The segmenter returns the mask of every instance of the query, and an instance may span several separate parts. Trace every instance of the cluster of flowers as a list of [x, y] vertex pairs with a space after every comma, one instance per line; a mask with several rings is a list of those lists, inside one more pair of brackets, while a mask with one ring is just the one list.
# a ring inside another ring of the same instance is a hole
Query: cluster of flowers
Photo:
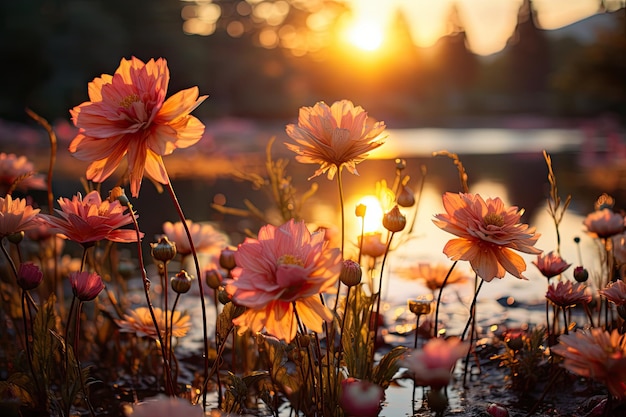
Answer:
[[[95, 300], [105, 288], [101, 265], [87, 256], [102, 241], [136, 244], [146, 303], [126, 313], [117, 310], [117, 331], [155, 340], [160, 354], [166, 396], [129, 409], [133, 416], [153, 415], [155, 407], [172, 413], [203, 414], [202, 407], [171, 399], [179, 393], [177, 364], [172, 337], [183, 337], [193, 325], [204, 331], [204, 372], [193, 402], [206, 394], [210, 375], [217, 377], [218, 412], [244, 412], [245, 401], [235, 396], [237, 376], [231, 372], [228, 395], [222, 396], [220, 376], [227, 336], [239, 337], [247, 350], [252, 339], [266, 353], [272, 392], [279, 391], [300, 411], [313, 415], [377, 416], [385, 390], [401, 366], [417, 386], [430, 387], [429, 405], [440, 414], [447, 405], [444, 389], [451, 382], [457, 361], [474, 349], [474, 326], [469, 334], [446, 337], [437, 332], [439, 301], [426, 342], [418, 349], [419, 317], [431, 314], [431, 300], [409, 302], [409, 309], [418, 317], [414, 349], [392, 349], [375, 368], [374, 359], [378, 344], [382, 273], [394, 236], [406, 230], [406, 212], [416, 202], [402, 175], [402, 163], [398, 163], [396, 183], [388, 193], [391, 203], [381, 222], [387, 234], [361, 234], [354, 260], [343, 252], [343, 223], [340, 249], [332, 246], [324, 230], [310, 231], [304, 221], [291, 218], [280, 224], [268, 224], [234, 248], [228, 247], [228, 238], [212, 226], [187, 220], [176, 200], [162, 157], [199, 141], [205, 126], [190, 113], [205, 100], [194, 86], [165, 99], [170, 74], [165, 60], [123, 59], [114, 75], [103, 75], [89, 84], [89, 100], [71, 110], [72, 119], [79, 132], [68, 148], [76, 158], [89, 162], [85, 177], [96, 184], [110, 177], [126, 157], [131, 196], [138, 199], [144, 175], [168, 188], [181, 221], [163, 223], [163, 236], [150, 246], [161, 278], [162, 308], [152, 306], [152, 291], [141, 254], [142, 233], [133, 207], [121, 188], [114, 188], [104, 201], [98, 189], [59, 200], [55, 214], [43, 214], [24, 198], [13, 198], [13, 190], [45, 187], [24, 157], [0, 155], [4, 195], [0, 197], [0, 235], [4, 255], [21, 290], [24, 343], [33, 382], [41, 370], [32, 343], [40, 340], [32, 315], [43, 309], [29, 294], [40, 285], [48, 269], [45, 264], [24, 260], [19, 248], [24, 235], [67, 239], [83, 246], [81, 264], [66, 274], [74, 295], [63, 334], [65, 378], [76, 378], [82, 383], [63, 405], [66, 416], [79, 398], [95, 416], [83, 378], [78, 344], [82, 303]], [[470, 193], [463, 180], [463, 192], [443, 194], [443, 212], [433, 219], [436, 226], [454, 236], [442, 250], [454, 262], [451, 267], [420, 265], [413, 273], [427, 281], [428, 288], [441, 294], [447, 284], [468, 280], [467, 275], [454, 270], [458, 261], [469, 262], [478, 284], [467, 326], [475, 319], [475, 303], [482, 283], [504, 278], [507, 273], [523, 280], [527, 265], [519, 252], [538, 256], [534, 264], [547, 279], [559, 278], [547, 288], [546, 299], [555, 306], [552, 331], [548, 317], [546, 325], [551, 351], [564, 359], [564, 365], [570, 372], [605, 383], [612, 397], [626, 398], [626, 283], [626, 240], [624, 215], [613, 210], [606, 200], [584, 222], [588, 232], [596, 237], [604, 249], [605, 269], [597, 281], [597, 295], [590, 293], [587, 270], [580, 265], [574, 271], [575, 283], [562, 275], [570, 267], [555, 250], [544, 255], [535, 245], [541, 235], [521, 220], [523, 209], [507, 207], [500, 198], [486, 198]], [[322, 102], [301, 109], [297, 123], [286, 126], [287, 135], [295, 142], [286, 144], [300, 162], [320, 165], [311, 178], [325, 174], [330, 179], [338, 178], [343, 219], [342, 169], [357, 175], [356, 165], [385, 142], [383, 122], [370, 123], [365, 110], [345, 100], [328, 105]], [[180, 295], [189, 292], [193, 279], [183, 268], [169, 279], [167, 265], [178, 256], [184, 262], [193, 258], [203, 315], [202, 321], [175, 310]], [[209, 375], [209, 352], [202, 278], [214, 292], [216, 311], [215, 362]], [[566, 309], [583, 304], [590, 319], [589, 328], [571, 333]], [[40, 407], [51, 408], [47, 388], [34, 381]], [[555, 225], [561, 222], [555, 182], [552, 178]], [[597, 298], [598, 319], [594, 326], [590, 303]], [[563, 311], [562, 331], [557, 331], [557, 307]], [[284, 364], [289, 358], [299, 370], [290, 374]], [[502, 416], [503, 408], [494, 404], [487, 412]], [[177, 294], [172, 306], [168, 300], [169, 286]], [[15, 245], [17, 256], [6, 249], [5, 240]], [[201, 267], [198, 257], [200, 252], [209, 255]], [[2, 282], [3, 298], [8, 291], [9, 283]], [[365, 208], [357, 207], [356, 215], [363, 218]], [[108, 294], [109, 303], [117, 309], [113, 294]], [[76, 328], [70, 339], [72, 317]], [[364, 271], [370, 282], [361, 282]], [[381, 271], [377, 283], [373, 272]], [[73, 372], [72, 357], [79, 372]], [[467, 178], [459, 162], [461, 177]], [[619, 315], [613, 317], [613, 304]]]

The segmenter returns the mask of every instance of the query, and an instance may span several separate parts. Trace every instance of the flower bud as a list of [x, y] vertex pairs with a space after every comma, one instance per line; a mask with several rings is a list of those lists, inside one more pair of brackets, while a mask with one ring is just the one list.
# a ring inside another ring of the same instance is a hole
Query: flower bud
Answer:
[[222, 289], [223, 290], [218, 290], [218, 300], [221, 304], [225, 305], [232, 301], [229, 294], [224, 290]]
[[41, 282], [43, 278], [43, 273], [39, 267], [33, 263], [29, 262], [20, 264], [18, 271], [17, 280], [18, 285], [24, 290], [26, 291], [37, 288]]
[[514, 351], [518, 351], [522, 349], [524, 345], [524, 340], [522, 336], [518, 334], [518, 336], [506, 338], [505, 342], [508, 347], [512, 350]]
[[168, 240], [167, 236], [162, 236], [157, 243], [150, 243], [152, 257], [157, 260], [163, 262], [168, 262], [173, 259], [176, 255], [176, 244]]
[[383, 216], [383, 226], [391, 232], [399, 232], [403, 230], [406, 224], [406, 218], [400, 211], [397, 205]]
[[350, 377], [345, 379], [341, 382], [341, 394], [339, 400], [339, 404], [347, 416], [374, 417], [378, 415], [380, 411], [380, 403], [384, 397], [384, 391], [380, 386], [371, 382]]
[[401, 171], [405, 169], [406, 167], [406, 160], [398, 158], [396, 160], [395, 158], [396, 169]]
[[368, 256], [375, 258], [382, 256], [386, 250], [386, 245], [381, 241], [382, 237], [380, 233], [377, 232], [373, 233], [368, 233], [359, 238], [359, 244], [361, 248], [362, 254]]
[[494, 403], [491, 403], [487, 408], [487, 413], [492, 416], [495, 417], [508, 417], [509, 415], [508, 410], [505, 408], [501, 406]]
[[18, 244], [23, 240], [25, 233], [24, 231], [20, 231], [8, 235], [7, 238], [9, 241], [10, 242], [14, 244]]
[[361, 218], [365, 217], [366, 213], [367, 206], [363, 204], [358, 204], [355, 209], [355, 214], [356, 216]]
[[96, 298], [105, 287], [101, 277], [95, 272], [91, 273], [85, 271], [81, 272], [75, 272], [70, 274], [69, 277], [74, 295], [81, 301], [90, 301]]
[[220, 266], [226, 270], [230, 271], [236, 267], [235, 254], [236, 251], [228, 248], [224, 248], [220, 253], [219, 262]]
[[400, 192], [399, 196], [397, 198], [397, 203], [399, 206], [406, 207], [410, 207], [414, 205], [415, 203], [415, 197], [412, 190], [408, 187], [404, 186]]
[[118, 200], [120, 197], [125, 196], [125, 192], [123, 188], [118, 186], [119, 187], [115, 187], [109, 191], [109, 195], [108, 200], [112, 203]]
[[119, 261], [118, 265], [117, 270], [120, 275], [121, 276], [126, 279], [129, 279], [135, 271], [136, 267], [134, 263], [130, 260], [126, 259], [123, 259]]
[[429, 314], [431, 310], [431, 303], [429, 300], [421, 299], [416, 299], [412, 300], [408, 300], [408, 305], [409, 309], [412, 313], [416, 315], [420, 315]]
[[192, 278], [185, 270], [181, 270], [181, 271], [171, 278], [171, 287], [176, 293], [181, 294], [188, 292], [190, 290]]
[[582, 266], [577, 266], [574, 270], [573, 275], [576, 281], [579, 282], [586, 282], [589, 276], [589, 274], [587, 270]]
[[340, 279], [343, 284], [350, 287], [357, 285], [361, 282], [362, 272], [361, 266], [356, 262], [352, 260], [344, 260], [343, 263], [340, 274]]
[[221, 284], [222, 280], [222, 276], [218, 270], [214, 268], [212, 268], [205, 271], [205, 281], [208, 286], [214, 290], [219, 288]]

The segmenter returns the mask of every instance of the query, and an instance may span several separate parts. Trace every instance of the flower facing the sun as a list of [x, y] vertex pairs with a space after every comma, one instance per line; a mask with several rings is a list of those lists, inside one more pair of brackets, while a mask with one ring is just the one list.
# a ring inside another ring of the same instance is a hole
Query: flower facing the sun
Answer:
[[13, 199], [11, 195], [6, 195], [4, 198], [0, 196], [0, 239], [11, 234], [38, 228], [41, 223], [41, 218], [39, 213], [40, 209], [35, 209], [30, 205], [26, 204], [26, 200], [18, 198]]
[[189, 114], [208, 97], [199, 95], [197, 86], [183, 90], [165, 100], [170, 76], [165, 59], [151, 60], [145, 63], [133, 56], [130, 60], [122, 59], [119, 67], [113, 75], [104, 74], [88, 84], [89, 100], [70, 110], [73, 123], [80, 130], [69, 146], [70, 152], [78, 159], [90, 162], [86, 175], [88, 180], [102, 182], [112, 174], [119, 165], [123, 157], [127, 156], [131, 193], [134, 198], [138, 196], [144, 172], [153, 179], [165, 185], [170, 182], [161, 156], [170, 154], [177, 148], [186, 148], [196, 143], [204, 134], [204, 125], [195, 117]]
[[[140, 337], [146, 336], [153, 339], [158, 340], [158, 336], [150, 311], [147, 307], [139, 307], [132, 310], [121, 319], [115, 319], [116, 324], [120, 327], [120, 332], [133, 333]], [[191, 323], [190, 316], [177, 310], [172, 313], [171, 311], [164, 311], [156, 306], [153, 310], [162, 339], [166, 337], [165, 331], [166, 325], [166, 321], [171, 324], [168, 330], [175, 337], [182, 337], [186, 335], [191, 327]]]
[[565, 308], [580, 304], [586, 304], [590, 303], [592, 299], [592, 295], [586, 291], [587, 287], [584, 283], [574, 283], [571, 281], [565, 280], [549, 285], [546, 294], [546, 298], [556, 305], [562, 308]]
[[526, 279], [522, 274], [526, 269], [526, 262], [514, 250], [531, 254], [538, 254], [542, 252], [534, 246], [540, 235], [532, 228], [520, 221], [523, 210], [519, 210], [516, 206], [505, 208], [503, 201], [499, 198], [489, 198], [485, 201], [480, 195], [467, 193], [444, 193], [443, 202], [446, 213], [436, 215], [435, 224], [442, 229], [459, 237], [448, 241], [443, 250], [446, 255], [453, 260], [462, 260], [469, 261], [474, 271], [484, 280], [489, 282], [494, 278], [503, 278], [507, 271], [519, 279]]
[[233, 279], [225, 280], [225, 287], [235, 303], [247, 307], [247, 311], [232, 321], [240, 327], [240, 334], [249, 329], [254, 332], [259, 332], [264, 328], [272, 335], [289, 342], [295, 337], [297, 329], [297, 319], [309, 329], [315, 332], [322, 332], [322, 322], [332, 320], [332, 313], [322, 304], [319, 294], [333, 292], [342, 268], [341, 252], [336, 248], [329, 248], [322, 231], [311, 234], [303, 221], [297, 223], [293, 219], [279, 227], [267, 225], [261, 228], [257, 239], [246, 238], [235, 253], [237, 267], [232, 271]]
[[386, 126], [383, 122], [368, 123], [368, 114], [359, 106], [355, 107], [351, 101], [343, 100], [334, 103], [330, 106], [323, 102], [318, 102], [312, 107], [302, 107], [299, 112], [298, 125], [290, 124], [286, 126], [286, 132], [297, 144], [286, 143], [287, 148], [297, 154], [296, 160], [302, 163], [321, 164], [311, 178], [327, 173], [328, 179], [333, 179], [338, 170], [345, 166], [350, 173], [357, 175], [356, 165], [367, 157], [369, 152], [381, 146], [384, 142], [383, 132]]
[[538, 255], [536, 261], [532, 262], [538, 269], [548, 280], [553, 277], [559, 275], [569, 268], [571, 265], [564, 261], [560, 256], [552, 251], [547, 254], [542, 254]]

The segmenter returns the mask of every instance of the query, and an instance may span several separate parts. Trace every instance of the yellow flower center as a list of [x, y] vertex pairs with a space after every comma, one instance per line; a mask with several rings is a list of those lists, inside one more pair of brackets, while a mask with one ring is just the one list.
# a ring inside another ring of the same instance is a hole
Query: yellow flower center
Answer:
[[133, 93], [125, 97], [120, 101], [119, 105], [124, 108], [128, 109], [134, 102], [139, 102], [140, 100], [139, 96], [138, 95]]
[[485, 225], [494, 225], [500, 227], [504, 225], [504, 218], [503, 216], [496, 213], [488, 213], [483, 219]]
[[286, 254], [281, 256], [278, 260], [278, 265], [286, 265], [284, 264], [293, 265], [304, 266], [304, 262], [300, 259], [294, 256], [289, 254]]

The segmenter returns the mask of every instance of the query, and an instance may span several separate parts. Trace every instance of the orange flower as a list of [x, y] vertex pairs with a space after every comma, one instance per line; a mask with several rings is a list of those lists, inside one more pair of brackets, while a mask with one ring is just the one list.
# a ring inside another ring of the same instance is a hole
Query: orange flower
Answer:
[[112, 174], [119, 165], [123, 157], [127, 155], [132, 196], [137, 198], [144, 173], [162, 184], [170, 183], [161, 156], [170, 154], [177, 148], [186, 148], [196, 143], [204, 134], [204, 125], [190, 113], [205, 100], [207, 96], [198, 97], [198, 87], [193, 87], [179, 92], [165, 100], [170, 76], [165, 58], [145, 63], [133, 56], [130, 60], [122, 59], [120, 65], [113, 76], [105, 74], [89, 83], [88, 89], [90, 101], [85, 102], [71, 110], [72, 119], [79, 132], [69, 146], [69, 150], [78, 159], [91, 162], [87, 170], [87, 179], [100, 183]]
[[[195, 223], [190, 220], [186, 220], [195, 248], [199, 252], [207, 253], [219, 256], [220, 252], [228, 245], [228, 237], [210, 224]], [[182, 222], [171, 223], [170, 221], [163, 223], [162, 227], [168, 239], [176, 244], [176, 251], [182, 255], [187, 255], [191, 253], [191, 247], [184, 228]]]
[[434, 390], [448, 385], [451, 377], [451, 373], [458, 359], [466, 355], [470, 345], [459, 338], [455, 337], [451, 337], [447, 339], [439, 338], [430, 339], [421, 349], [415, 350], [406, 357], [402, 362], [403, 366], [406, 366], [415, 381], [416, 385], [423, 386], [431, 386]]
[[[153, 339], [157, 340], [158, 338], [150, 312], [147, 307], [140, 307], [133, 310], [131, 310], [129, 314], [125, 314], [123, 320], [115, 319], [115, 321], [120, 327], [120, 331], [134, 333], [140, 337], [147, 336]], [[174, 311], [173, 317], [169, 309], [165, 314], [161, 308], [153, 308], [156, 319], [162, 338], [165, 338], [165, 319], [167, 316], [168, 324], [168, 328], [174, 337], [182, 337], [186, 335], [191, 326], [190, 317], [186, 314], [182, 315], [180, 311]], [[173, 324], [170, 328], [169, 323], [173, 319]]]
[[545, 255], [538, 255], [537, 260], [532, 262], [539, 270], [545, 277], [549, 279], [562, 273], [572, 265], [567, 263], [558, 255], [552, 251]]
[[22, 191], [33, 189], [45, 189], [46, 185], [43, 176], [38, 174], [34, 171], [33, 164], [27, 160], [25, 156], [18, 157], [14, 154], [7, 154], [3, 152], [0, 155], [0, 195], [4, 195], [13, 187]]
[[563, 308], [572, 306], [583, 303], [586, 304], [592, 301], [592, 295], [586, 292], [586, 285], [582, 283], [574, 283], [570, 281], [560, 281], [555, 284], [554, 283], [549, 286], [546, 294], [546, 298], [556, 305]]
[[616, 328], [611, 333], [600, 328], [593, 328], [588, 331], [580, 331], [567, 335], [560, 335], [558, 345], [552, 347], [551, 351], [565, 358], [564, 367], [571, 372], [585, 378], [591, 378], [605, 384], [612, 395], [620, 399], [626, 398], [626, 335], [620, 335]]
[[129, 405], [124, 408], [125, 415], [129, 417], [170, 417], [175, 416], [198, 417], [204, 417], [205, 413], [201, 405], [194, 406], [187, 400], [180, 398], [167, 396], [162, 393], [154, 397], [147, 398], [137, 404]]
[[468, 275], [456, 269], [454, 269], [450, 272], [450, 265], [424, 263], [421, 262], [416, 265], [400, 270], [399, 273], [403, 278], [423, 281], [426, 287], [433, 291], [440, 289], [443, 285], [445, 279], [449, 272], [448, 281], [447, 279], [446, 285], [459, 283], [459, 284], [467, 282], [469, 279]]
[[603, 289], [598, 291], [599, 293], [618, 306], [626, 305], [626, 284], [623, 280], [619, 280], [614, 282], [610, 283]]
[[[382, 240], [382, 235], [380, 232], [364, 233], [363, 236], [359, 236], [358, 241], [359, 245], [361, 246], [362, 254], [368, 256], [375, 258], [382, 256], [385, 252], [387, 248], [386, 244]], [[362, 245], [360, 244], [362, 239]]]
[[355, 107], [352, 102], [345, 100], [334, 102], [330, 107], [324, 102], [317, 102], [314, 107], [302, 107], [299, 112], [298, 125], [290, 124], [286, 126], [286, 132], [297, 144], [286, 143], [287, 148], [298, 154], [295, 159], [302, 163], [317, 163], [321, 166], [309, 179], [327, 172], [328, 178], [332, 180], [340, 167], [344, 166], [353, 174], [358, 175], [356, 164], [362, 161], [367, 157], [367, 153], [379, 147], [384, 143], [384, 139], [381, 135], [385, 128], [384, 122], [368, 123], [367, 113], [359, 106]]
[[510, 273], [520, 279], [526, 279], [521, 273], [526, 270], [526, 264], [522, 257], [517, 254], [512, 250], [533, 254], [540, 254], [540, 250], [533, 247], [540, 235], [535, 232], [535, 228], [530, 228], [527, 224], [519, 223], [523, 211], [514, 206], [506, 208], [500, 198], [483, 200], [481, 196], [467, 193], [446, 193], [443, 197], [443, 202], [446, 213], [437, 215], [434, 223], [442, 229], [459, 237], [451, 240], [445, 245], [443, 252], [453, 260], [462, 260], [469, 261], [474, 271], [485, 281], [490, 281], [494, 278], [503, 278], [506, 272]]
[[40, 209], [35, 209], [31, 206], [26, 204], [26, 199], [15, 198], [14, 200], [10, 194], [5, 197], [0, 197], [0, 239], [8, 235], [37, 228], [41, 223], [41, 219], [39, 213]]
[[102, 200], [98, 191], [92, 191], [84, 197], [79, 193], [70, 200], [62, 197], [58, 200], [61, 210], [54, 209], [61, 216], [42, 215], [50, 225], [52, 230], [62, 235], [60, 236], [79, 243], [84, 246], [88, 246], [98, 241], [105, 239], [116, 242], [128, 243], [137, 241], [135, 229], [118, 229], [133, 222], [130, 213], [126, 213], [127, 207], [121, 205], [119, 201]]
[[298, 316], [302, 323], [311, 330], [318, 333], [322, 331], [322, 321], [332, 321], [332, 314], [321, 302], [319, 294], [325, 292], [332, 292], [339, 276], [342, 266], [340, 249], [329, 249], [323, 232], [310, 233], [303, 222], [295, 222], [293, 219], [281, 226], [266, 225], [259, 231], [258, 240], [247, 238], [234, 255], [238, 266], [232, 271], [233, 279], [225, 280], [226, 290], [232, 297], [233, 301], [248, 308], [242, 315], [233, 320], [242, 333], [249, 329], [257, 333], [265, 327], [270, 334], [289, 342], [295, 337], [297, 328], [294, 305]]

